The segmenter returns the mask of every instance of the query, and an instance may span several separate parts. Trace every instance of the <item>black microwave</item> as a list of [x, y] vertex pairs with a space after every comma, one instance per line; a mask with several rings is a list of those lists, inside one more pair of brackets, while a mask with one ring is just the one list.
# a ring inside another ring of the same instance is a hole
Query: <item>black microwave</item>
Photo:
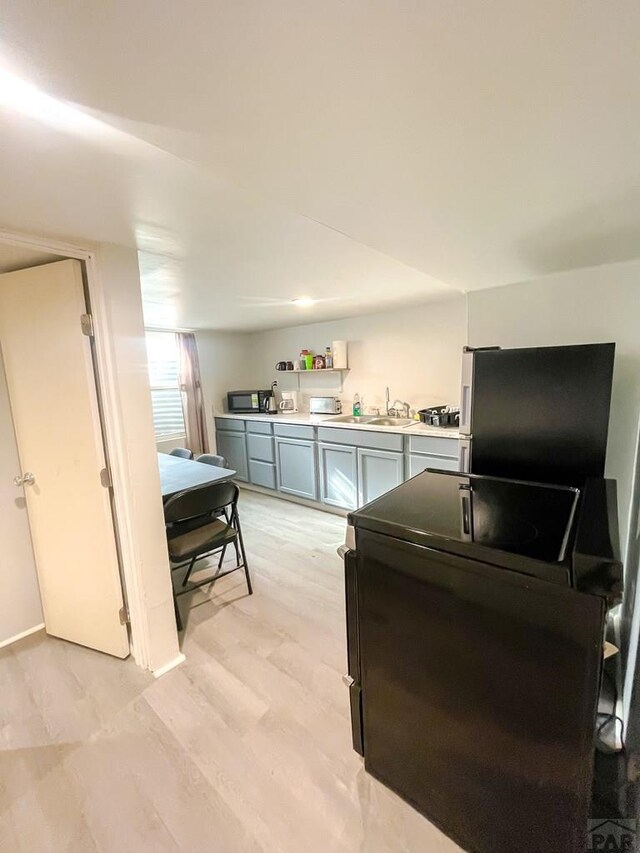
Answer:
[[267, 399], [271, 393], [269, 390], [248, 390], [244, 391], [231, 391], [227, 393], [228, 413], [260, 413], [265, 412]]

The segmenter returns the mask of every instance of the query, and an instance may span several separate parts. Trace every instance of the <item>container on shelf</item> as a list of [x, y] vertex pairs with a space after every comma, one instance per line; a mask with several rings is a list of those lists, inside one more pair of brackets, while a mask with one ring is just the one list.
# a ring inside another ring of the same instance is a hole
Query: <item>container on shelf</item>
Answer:
[[326, 365], [325, 364], [325, 360], [324, 356], [320, 355], [316, 355], [313, 359], [313, 370], [321, 370], [325, 369]]
[[333, 341], [332, 345], [333, 365], [333, 369], [347, 369], [347, 341]]

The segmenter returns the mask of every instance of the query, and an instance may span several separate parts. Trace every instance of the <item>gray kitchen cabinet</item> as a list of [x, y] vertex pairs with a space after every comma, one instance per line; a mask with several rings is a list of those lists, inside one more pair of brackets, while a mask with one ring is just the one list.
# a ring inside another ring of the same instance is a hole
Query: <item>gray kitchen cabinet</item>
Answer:
[[245, 421], [241, 419], [224, 417], [216, 417], [215, 422], [216, 430], [237, 432], [235, 431], [244, 432], [245, 430]]
[[276, 489], [276, 465], [253, 459], [248, 459], [250, 483], [265, 488]]
[[273, 423], [248, 419], [246, 421], [246, 429], [247, 433], [271, 435], [273, 434], [273, 428], [272, 424]]
[[423, 435], [409, 435], [409, 453], [429, 454], [457, 458], [458, 454], [458, 437]]
[[316, 452], [316, 444], [313, 440], [286, 438], [276, 436], [275, 440], [276, 452], [276, 462], [278, 481], [278, 489], [283, 492], [312, 500], [317, 500]]
[[460, 464], [458, 458], [459, 443], [457, 438], [434, 436], [410, 436], [408, 444], [407, 471], [407, 477], [413, 477], [428, 468], [450, 471], [460, 471]]
[[288, 438], [313, 440], [315, 437], [315, 429], [313, 425], [295, 424], [288, 424], [277, 422], [274, 425], [274, 431], [276, 436]]
[[449, 457], [423, 454], [410, 454], [408, 458], [408, 478], [412, 477], [422, 472], [427, 468], [449, 471], [459, 471], [459, 465], [458, 459]]
[[245, 482], [249, 480], [247, 448], [246, 443], [246, 436], [244, 432], [234, 432], [218, 430], [216, 434], [217, 453], [225, 457], [228, 467], [237, 472], [234, 479]]
[[404, 479], [404, 455], [398, 452], [361, 448], [357, 448], [358, 464], [358, 504], [362, 506], [374, 500], [402, 483]]
[[357, 505], [357, 448], [338, 444], [319, 443], [320, 497], [321, 502], [328, 505], [348, 509], [355, 509]]
[[387, 432], [339, 427], [331, 427], [319, 426], [318, 431], [318, 441], [362, 447], [390, 451], [403, 451], [403, 434], [394, 432]]
[[255, 485], [271, 489], [276, 489], [276, 472], [274, 442], [271, 432], [271, 425], [258, 423], [259, 432], [254, 432], [255, 424], [247, 422], [247, 446], [249, 473], [250, 482]]
[[248, 459], [271, 463], [275, 462], [273, 439], [271, 435], [254, 434], [249, 432], [246, 439], [247, 443]]

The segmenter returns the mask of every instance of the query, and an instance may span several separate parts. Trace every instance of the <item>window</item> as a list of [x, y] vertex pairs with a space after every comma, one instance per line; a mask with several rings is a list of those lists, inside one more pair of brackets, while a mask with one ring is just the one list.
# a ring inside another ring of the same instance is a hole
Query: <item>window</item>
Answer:
[[180, 374], [180, 359], [177, 335], [172, 332], [146, 331], [146, 338], [155, 433], [157, 438], [166, 438], [172, 436], [184, 436], [185, 427], [179, 378]]

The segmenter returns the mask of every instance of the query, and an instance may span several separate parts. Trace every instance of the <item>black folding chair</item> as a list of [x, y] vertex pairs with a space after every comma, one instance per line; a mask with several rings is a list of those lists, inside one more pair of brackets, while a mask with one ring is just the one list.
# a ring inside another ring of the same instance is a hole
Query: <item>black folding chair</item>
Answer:
[[[177, 564], [172, 567], [172, 573], [187, 566], [187, 571], [180, 587], [176, 590], [176, 581], [172, 579], [176, 619], [178, 630], [182, 630], [182, 622], [179, 611], [177, 598], [200, 587], [211, 584], [220, 578], [240, 569], [244, 570], [249, 595], [253, 593], [237, 508], [239, 492], [238, 486], [231, 482], [222, 482], [185, 491], [170, 497], [164, 506], [170, 562]], [[196, 563], [211, 556], [221, 551], [217, 567], [213, 574], [202, 580], [188, 582]], [[233, 545], [236, 555], [236, 565], [225, 571], [221, 571], [228, 545]]]

